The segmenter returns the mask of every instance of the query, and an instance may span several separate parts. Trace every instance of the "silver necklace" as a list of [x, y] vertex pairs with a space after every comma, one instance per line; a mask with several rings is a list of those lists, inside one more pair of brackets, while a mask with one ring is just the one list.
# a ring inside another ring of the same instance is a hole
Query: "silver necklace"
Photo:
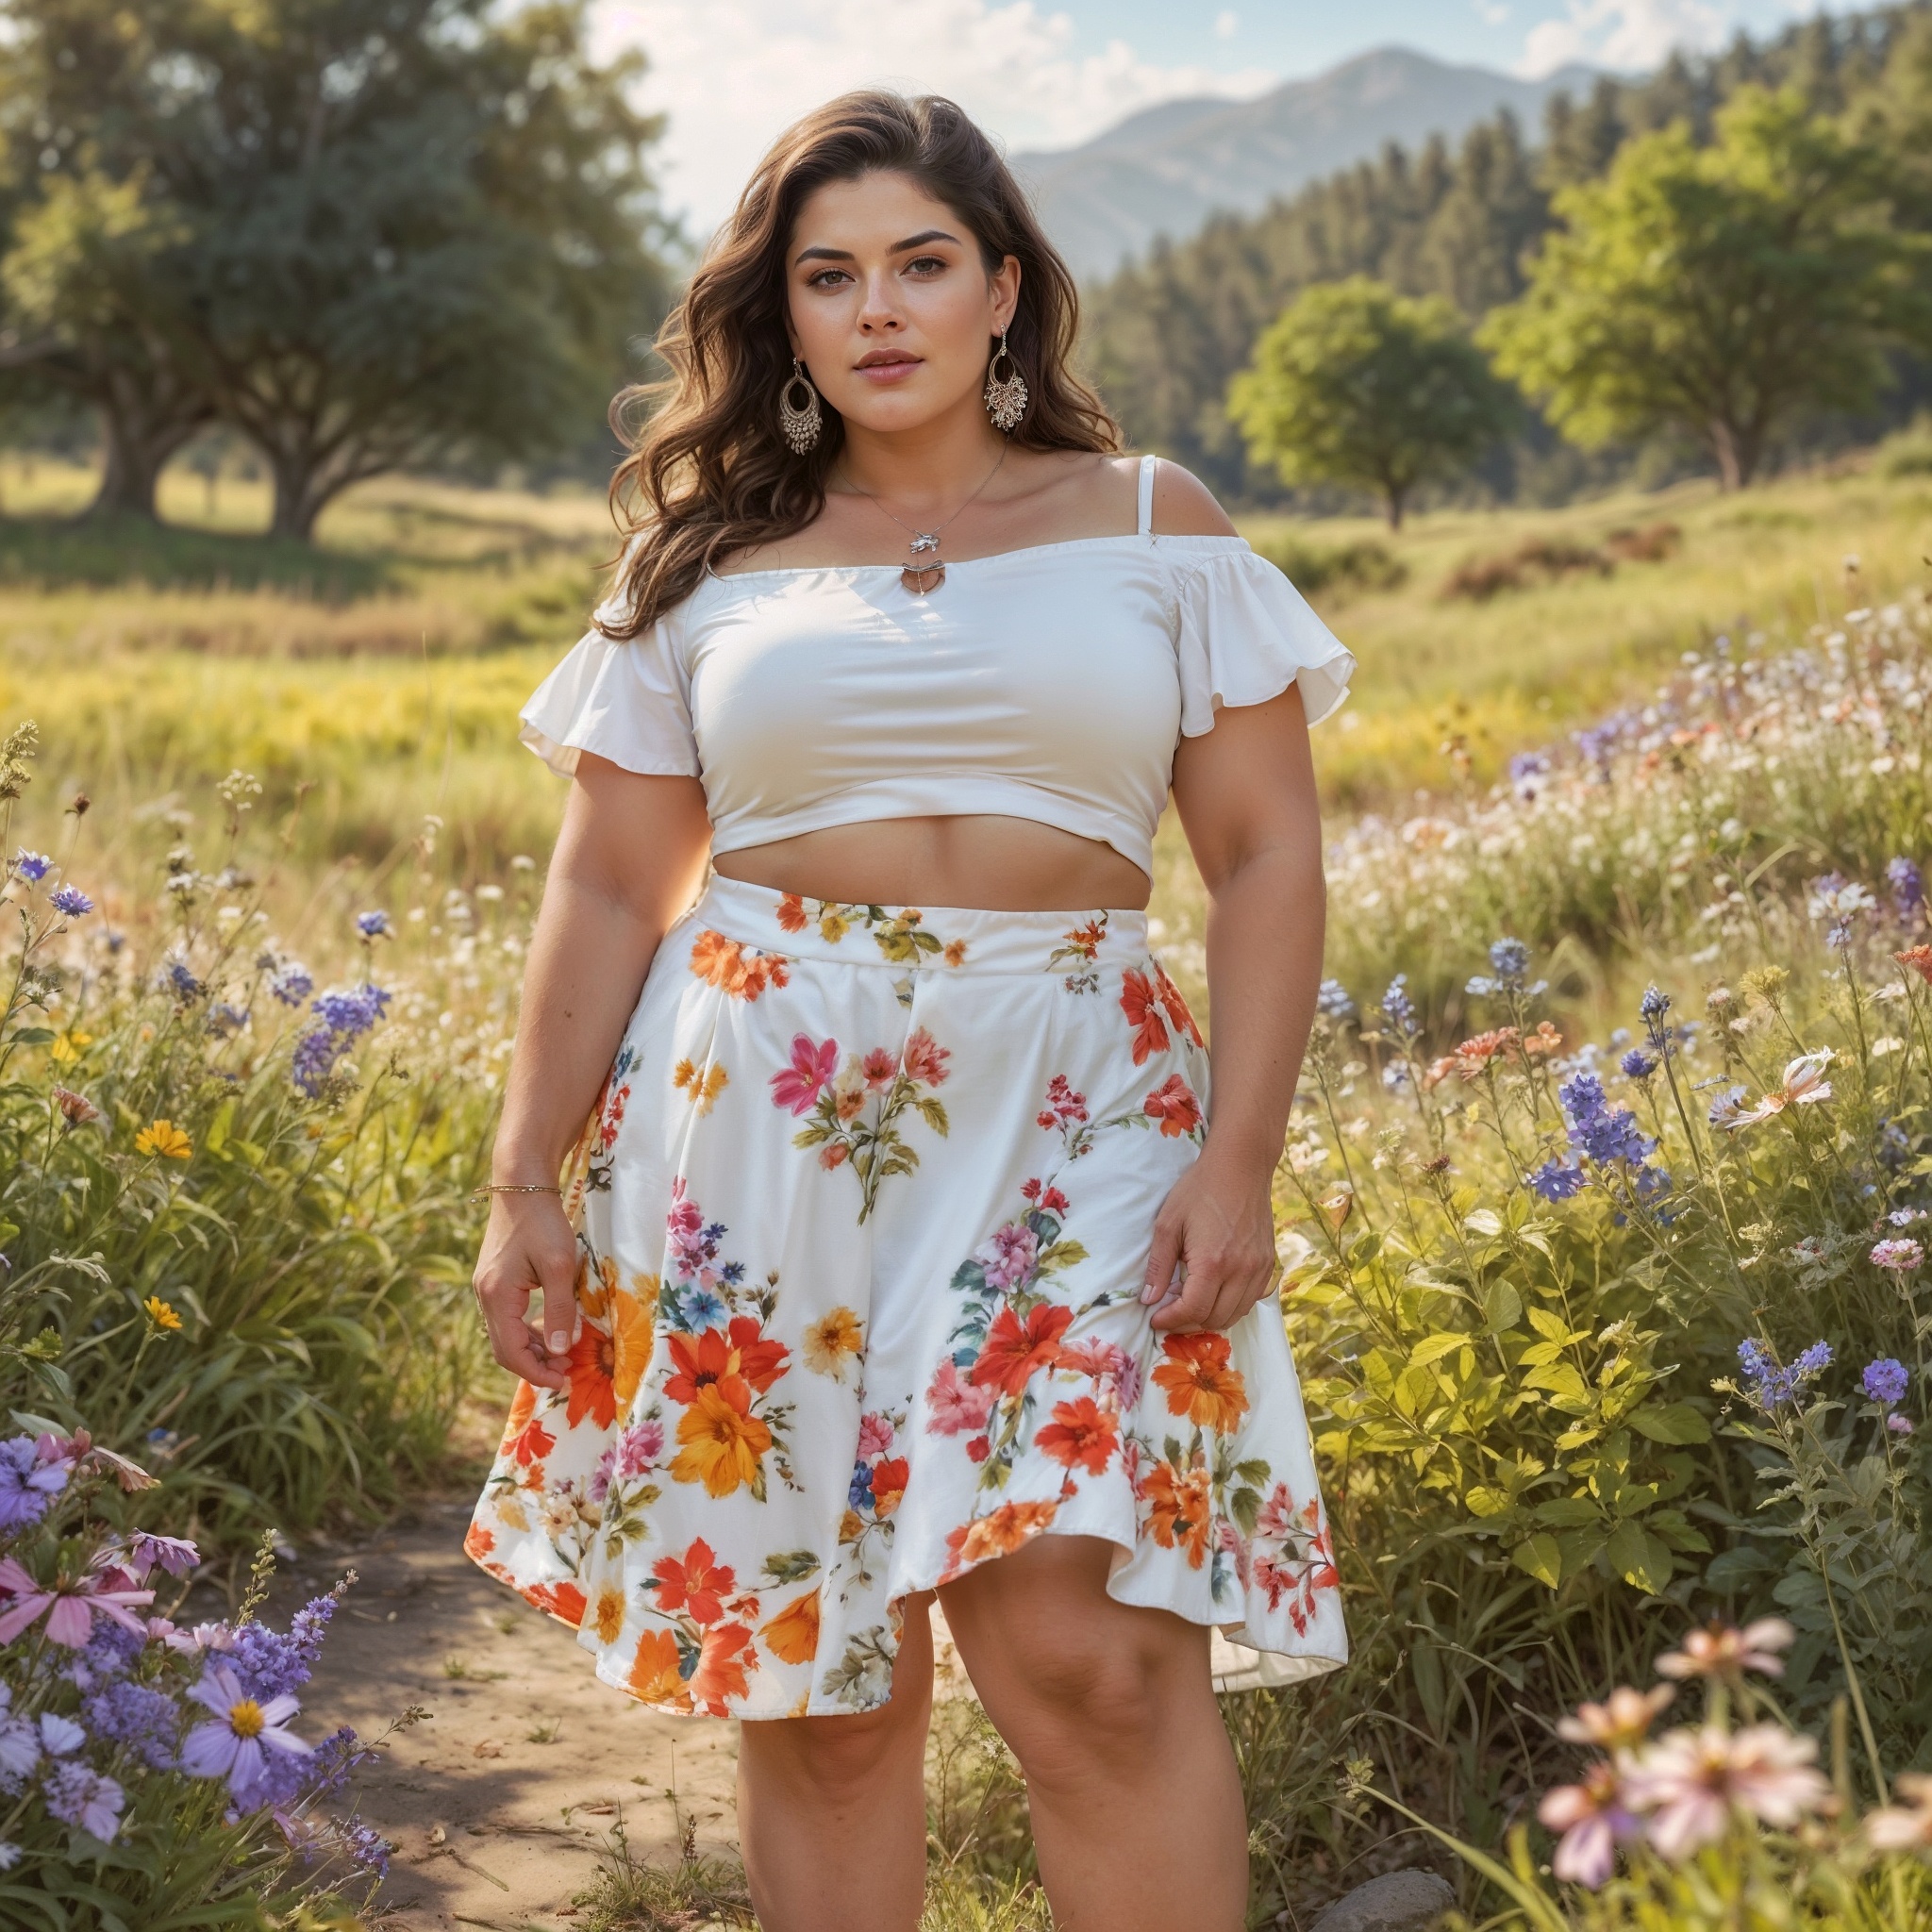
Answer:
[[918, 530], [896, 516], [874, 494], [854, 489], [853, 492], [865, 498], [908, 534], [911, 559], [902, 569], [902, 583], [908, 591], [921, 595], [927, 594], [944, 581], [945, 564], [939, 557], [941, 533], [989, 487], [1002, 465], [1008, 444], [1003, 443], [999, 457], [978, 488], [948, 517], [930, 530]]

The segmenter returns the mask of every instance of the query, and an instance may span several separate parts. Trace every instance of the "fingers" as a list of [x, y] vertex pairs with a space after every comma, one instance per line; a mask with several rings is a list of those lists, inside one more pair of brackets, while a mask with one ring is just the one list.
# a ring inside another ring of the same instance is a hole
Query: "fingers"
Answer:
[[1171, 1300], [1179, 1291], [1177, 1273], [1180, 1260], [1183, 1222], [1181, 1215], [1165, 1208], [1156, 1219], [1152, 1243], [1140, 1298], [1143, 1306], [1156, 1306]]
[[504, 1369], [537, 1387], [565, 1391], [570, 1380], [560, 1363], [568, 1350], [550, 1352], [542, 1330], [525, 1319], [531, 1285], [524, 1283], [484, 1285], [480, 1280], [476, 1288], [477, 1299], [483, 1310], [493, 1357]]
[[1237, 1322], [1263, 1298], [1274, 1279], [1270, 1262], [1237, 1254], [1201, 1241], [1198, 1251], [1189, 1248], [1191, 1230], [1183, 1228], [1178, 1243], [1182, 1256], [1178, 1286], [1154, 1307], [1150, 1325], [1158, 1333], [1200, 1328], [1225, 1329]]

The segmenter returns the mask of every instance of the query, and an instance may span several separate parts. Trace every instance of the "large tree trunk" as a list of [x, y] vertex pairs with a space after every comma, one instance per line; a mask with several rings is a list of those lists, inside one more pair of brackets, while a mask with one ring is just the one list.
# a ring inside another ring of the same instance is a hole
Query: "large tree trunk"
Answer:
[[1401, 529], [1406, 508], [1407, 487], [1391, 484], [1385, 488], [1385, 514], [1388, 525], [1391, 532], [1397, 532]]
[[101, 412], [106, 456], [102, 483], [88, 514], [129, 514], [158, 521], [156, 493], [158, 478], [168, 460], [212, 417], [212, 410], [199, 396], [169, 391], [173, 385], [142, 381], [130, 371], [111, 372], [95, 398]]
[[331, 486], [324, 468], [316, 462], [309, 449], [272, 449], [268, 452], [274, 482], [273, 535], [304, 542], [312, 541], [314, 526], [321, 512], [340, 486]]
[[1759, 425], [1712, 421], [1707, 437], [1718, 467], [1721, 491], [1727, 492], [1750, 487], [1762, 461], [1765, 440], [1763, 429]]

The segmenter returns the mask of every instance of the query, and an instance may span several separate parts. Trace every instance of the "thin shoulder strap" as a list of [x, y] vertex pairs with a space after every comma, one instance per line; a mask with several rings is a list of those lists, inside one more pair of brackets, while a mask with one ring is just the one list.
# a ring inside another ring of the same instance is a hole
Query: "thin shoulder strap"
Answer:
[[1153, 533], [1153, 502], [1157, 458], [1153, 453], [1142, 457], [1139, 466], [1139, 489], [1138, 535], [1150, 537]]

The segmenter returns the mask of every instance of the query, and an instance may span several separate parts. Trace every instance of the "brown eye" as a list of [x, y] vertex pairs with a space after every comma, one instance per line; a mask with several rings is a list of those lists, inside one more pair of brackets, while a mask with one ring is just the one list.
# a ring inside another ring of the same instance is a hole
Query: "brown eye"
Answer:
[[943, 258], [930, 256], [926, 256], [914, 258], [907, 264], [908, 272], [926, 274], [942, 272], [947, 265]]

